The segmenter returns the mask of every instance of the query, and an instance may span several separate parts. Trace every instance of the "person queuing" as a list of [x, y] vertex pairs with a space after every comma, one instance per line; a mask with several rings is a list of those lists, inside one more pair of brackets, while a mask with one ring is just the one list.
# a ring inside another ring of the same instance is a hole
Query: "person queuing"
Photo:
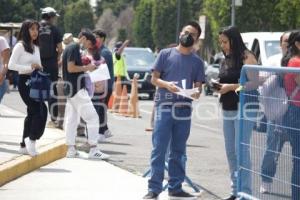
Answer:
[[100, 141], [104, 141], [105, 139], [113, 136], [111, 132], [108, 127], [107, 122], [108, 118], [107, 117], [107, 111], [109, 100], [111, 96], [113, 91], [114, 79], [114, 70], [112, 54], [108, 48], [104, 45], [107, 36], [106, 33], [102, 30], [98, 29], [93, 31], [93, 32], [96, 37], [97, 42], [99, 45], [99, 51], [100, 55], [104, 58], [109, 70], [110, 75], [111, 79], [107, 80], [106, 85], [103, 92], [98, 93], [95, 95], [99, 97], [100, 98], [96, 101], [100, 101], [102, 104], [98, 107], [98, 111], [100, 123], [100, 127], [99, 132], [100, 136], [99, 139]]
[[182, 183], [185, 177], [186, 143], [190, 133], [191, 121], [192, 103], [190, 99], [174, 94], [179, 91], [178, 87], [189, 89], [196, 87], [199, 91], [194, 94], [194, 98], [199, 98], [202, 84], [205, 80], [203, 61], [195, 54], [193, 46], [197, 42], [201, 32], [201, 28], [197, 22], [190, 22], [184, 26], [180, 34], [180, 44], [173, 48], [169, 48], [161, 50], [153, 66], [152, 79], [152, 83], [158, 87], [155, 98], [155, 120], [152, 138], [152, 143], [153, 147], [151, 155], [151, 175], [148, 184], [148, 192], [143, 199], [157, 199], [162, 190], [162, 184], [164, 177], [164, 173], [165, 157], [169, 146], [168, 162], [169, 176], [168, 185], [169, 197], [172, 199], [195, 199], [195, 197], [182, 189]]
[[1, 36], [0, 37], [0, 104], [5, 92], [6, 94], [7, 87], [9, 87], [5, 79], [8, 69], [8, 63], [10, 55], [10, 50], [9, 45], [5, 38]]
[[[290, 101], [287, 113], [283, 116], [283, 127], [287, 127], [287, 131], [289, 136], [290, 142], [291, 148], [292, 146], [293, 165], [291, 177], [292, 200], [300, 200], [300, 125], [299, 121], [300, 111], [300, 78], [299, 74], [291, 73], [286, 73], [283, 78], [284, 86], [287, 96], [289, 97]], [[283, 66], [300, 68], [300, 30], [292, 31], [289, 37], [288, 42], [288, 51], [284, 56], [281, 63]]]
[[[271, 121], [269, 120], [267, 124], [267, 133], [266, 131], [267, 136], [266, 151], [263, 158], [261, 169], [262, 175], [261, 174], [262, 179], [262, 183], [260, 189], [260, 193], [267, 193], [271, 191], [272, 182], [275, 175], [279, 156], [281, 152], [286, 141], [288, 141], [287, 133], [283, 133], [281, 129], [277, 128], [274, 124], [282, 123], [277, 121]], [[288, 40], [290, 32], [284, 32], [280, 38], [280, 45], [282, 52], [278, 54], [271, 56], [268, 60], [268, 66], [280, 67], [282, 58], [286, 53], [288, 49], [287, 48]], [[265, 77], [264, 74], [260, 75], [260, 79], [262, 79], [263, 83], [266, 79], [266, 75]]]
[[48, 125], [50, 127], [59, 127], [61, 124], [57, 121], [58, 115], [58, 106], [57, 95], [58, 97], [57, 88], [57, 84], [59, 76], [59, 72], [58, 63], [60, 59], [62, 51], [62, 36], [59, 30], [55, 25], [59, 15], [56, 10], [51, 7], [47, 7], [42, 9], [41, 14], [40, 30], [39, 39], [40, 48], [41, 60], [44, 71], [50, 74], [50, 78], [53, 84], [52, 85], [54, 96], [49, 99], [48, 103], [48, 107], [51, 118]]
[[[231, 185], [232, 190], [231, 194], [228, 198], [224, 198], [224, 200], [233, 200], [237, 199], [237, 172], [238, 168], [237, 157], [237, 149], [236, 142], [238, 137], [239, 129], [238, 108], [239, 96], [235, 91], [240, 87], [239, 82], [241, 70], [244, 64], [257, 64], [256, 58], [246, 47], [239, 31], [236, 27], [232, 26], [225, 28], [219, 32], [219, 43], [225, 58], [220, 64], [220, 71], [219, 76], [220, 88], [217, 89], [220, 94], [220, 102], [222, 106], [223, 126], [223, 130], [225, 142], [225, 148], [230, 171]], [[244, 143], [249, 144], [254, 123], [246, 118], [255, 118], [256, 116], [255, 112], [249, 112], [243, 121], [244, 125], [243, 135], [245, 136], [243, 140]], [[249, 73], [247, 73], [247, 80], [244, 90], [250, 91], [254, 90], [257, 91], [258, 83], [258, 73]], [[241, 175], [243, 179], [241, 189], [245, 193], [251, 194], [251, 182], [250, 173], [245, 172]], [[250, 168], [250, 152], [244, 149], [243, 154], [243, 165]]]
[[18, 42], [13, 49], [11, 57], [8, 64], [9, 69], [13, 70], [18, 71], [19, 75], [19, 81], [18, 83], [19, 93], [23, 101], [27, 107], [27, 116], [25, 117], [24, 124], [23, 135], [20, 149], [20, 153], [24, 154], [28, 154], [31, 156], [36, 156], [38, 153], [36, 149], [36, 140], [40, 139], [44, 132], [46, 124], [47, 118], [47, 108], [45, 102], [38, 102], [31, 99], [29, 95], [30, 91], [30, 87], [29, 83], [33, 70], [42, 68], [38, 43], [39, 25], [38, 21], [30, 20], [25, 20], [22, 24], [18, 38]]
[[97, 113], [94, 107], [85, 85], [85, 76], [83, 72], [92, 71], [97, 67], [93, 64], [83, 65], [82, 63], [80, 51], [80, 47], [87, 49], [92, 49], [96, 43], [96, 38], [89, 30], [83, 29], [79, 34], [79, 43], [73, 43], [67, 46], [63, 54], [63, 78], [66, 83], [64, 89], [65, 95], [67, 96], [66, 111], [65, 127], [66, 135], [66, 141], [68, 148], [67, 153], [67, 157], [71, 157], [70, 158], [78, 156], [78, 153], [75, 147], [76, 130], [80, 119], [80, 117], [86, 122], [87, 126], [88, 138], [88, 142], [90, 146], [89, 157], [91, 159], [108, 159], [110, 156], [100, 151], [100, 150], [97, 146], [98, 135], [99, 125], [99, 121]]

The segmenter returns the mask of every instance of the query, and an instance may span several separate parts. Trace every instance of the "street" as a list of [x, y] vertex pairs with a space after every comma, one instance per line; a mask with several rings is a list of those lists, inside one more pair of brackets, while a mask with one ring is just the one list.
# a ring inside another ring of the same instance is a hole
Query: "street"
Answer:
[[[212, 96], [202, 96], [200, 101], [194, 104], [194, 110], [191, 133], [188, 143], [187, 152], [188, 159], [187, 164], [187, 174], [190, 179], [204, 191], [200, 199], [218, 199], [229, 194], [230, 190], [230, 185], [228, 168], [225, 154], [222, 131], [221, 132], [220, 108], [217, 102], [217, 98]], [[106, 153], [111, 155], [110, 163], [135, 174], [142, 175], [149, 169], [149, 161], [151, 149], [151, 132], [145, 132], [145, 128], [150, 126], [150, 119], [153, 102], [146, 100], [139, 101], [142, 118], [136, 119], [122, 117], [110, 113], [108, 121], [109, 127], [114, 135], [108, 142], [100, 144], [101, 149]], [[6, 94], [3, 101], [4, 105], [24, 113], [25, 111], [24, 105], [19, 96], [18, 92], [13, 91], [9, 94]], [[86, 138], [77, 138], [79, 149], [86, 150]]]

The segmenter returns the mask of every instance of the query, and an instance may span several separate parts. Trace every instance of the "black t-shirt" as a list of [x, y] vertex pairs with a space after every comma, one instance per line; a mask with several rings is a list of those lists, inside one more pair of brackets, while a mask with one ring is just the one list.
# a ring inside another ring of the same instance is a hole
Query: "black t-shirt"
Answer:
[[[67, 96], [73, 97], [80, 89], [85, 88], [85, 85], [84, 72], [73, 73], [69, 73], [67, 69], [68, 63], [68, 62], [72, 61], [78, 66], [82, 66], [82, 64], [80, 52], [80, 48], [79, 44], [75, 43], [71, 43], [73, 44], [68, 45], [64, 51], [62, 59], [63, 71], [63, 80], [66, 82], [64, 86], [65, 88], [65, 92]], [[68, 87], [71, 86], [71, 88]]]
[[[58, 54], [56, 50], [56, 48], [54, 48], [53, 57], [45, 59], [41, 59], [42, 65], [43, 67], [46, 72], [50, 73], [51, 79], [53, 79], [57, 80], [58, 76]], [[62, 42], [62, 35], [60, 31], [56, 26], [52, 25], [50, 27], [53, 38], [54, 47], [58, 46], [56, 45]], [[41, 23], [43, 23], [42, 21]]]
[[[220, 70], [219, 75], [220, 83], [224, 83], [235, 84], [239, 83], [239, 81], [241, 70], [241, 66], [233, 66], [232, 63], [231, 59], [227, 58], [226, 58], [220, 62]], [[220, 100], [223, 110], [236, 110], [238, 109], [239, 95], [234, 92], [235, 91], [231, 91], [221, 95]]]

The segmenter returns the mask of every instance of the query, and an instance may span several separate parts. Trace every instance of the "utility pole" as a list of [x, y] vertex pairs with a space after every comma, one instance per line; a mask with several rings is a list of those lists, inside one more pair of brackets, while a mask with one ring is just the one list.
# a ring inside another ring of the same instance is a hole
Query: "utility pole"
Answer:
[[176, 33], [176, 37], [175, 35], [176, 39], [175, 41], [176, 41], [177, 44], [179, 41], [179, 37], [178, 39], [179, 35], [180, 21], [181, 7], [181, 0], [177, 0], [177, 18]]
[[232, 0], [231, 5], [231, 26], [234, 26], [235, 24], [235, 0]]
[[235, 8], [238, 7], [242, 6], [243, 4], [243, 0], [232, 0], [231, 3], [231, 26], [235, 26]]

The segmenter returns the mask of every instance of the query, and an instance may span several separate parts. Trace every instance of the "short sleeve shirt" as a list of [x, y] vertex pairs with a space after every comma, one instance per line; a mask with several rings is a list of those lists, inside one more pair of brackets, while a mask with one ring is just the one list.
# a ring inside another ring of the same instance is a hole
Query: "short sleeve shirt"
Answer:
[[[194, 53], [187, 55], [182, 54], [175, 48], [169, 48], [161, 51], [158, 56], [153, 66], [152, 70], [160, 73], [160, 78], [165, 81], [171, 81], [176, 82], [178, 87], [184, 88], [183, 84], [185, 83], [185, 89], [189, 89], [193, 88], [193, 84], [197, 82], [205, 82], [205, 78], [204, 67], [203, 61]], [[157, 92], [155, 96], [155, 102], [158, 104], [164, 102], [176, 103], [179, 102], [191, 102], [191, 100], [182, 96], [173, 93], [169, 91], [165, 88], [158, 88]]]
[[[284, 85], [288, 96], [290, 97], [296, 88], [297, 86], [297, 84], [295, 80], [296, 76], [299, 76], [299, 74], [291, 73], [286, 73], [284, 77]], [[290, 67], [295, 67], [300, 68], [300, 58], [298, 57], [294, 57], [290, 59], [287, 66]], [[298, 91], [292, 100], [292, 103], [296, 106], [300, 107], [300, 90], [298, 90]]]
[[69, 73], [67, 67], [68, 69], [68, 62], [73, 62], [78, 66], [82, 66], [81, 56], [80, 52], [80, 48], [79, 44], [75, 43], [71, 43], [73, 44], [68, 45], [64, 51], [62, 60], [63, 62], [63, 77], [64, 81], [68, 82], [71, 86], [72, 87], [70, 97], [74, 96], [80, 89], [85, 88], [85, 85], [84, 72], [73, 73]]

